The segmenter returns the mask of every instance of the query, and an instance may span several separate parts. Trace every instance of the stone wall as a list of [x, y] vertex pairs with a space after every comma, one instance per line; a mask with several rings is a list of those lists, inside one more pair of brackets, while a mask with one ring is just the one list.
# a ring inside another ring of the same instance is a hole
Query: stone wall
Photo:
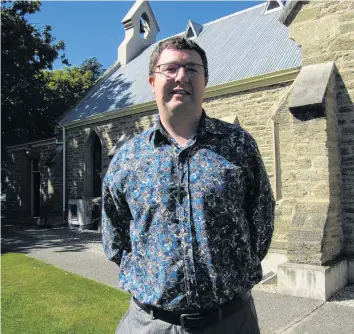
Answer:
[[62, 209], [62, 153], [56, 151], [56, 144], [50, 144], [37, 147], [32, 147], [30, 153], [26, 154], [26, 147], [20, 150], [8, 150], [8, 154], [5, 183], [6, 203], [4, 207], [4, 214], [11, 216], [25, 216], [27, 217], [31, 215], [31, 159], [39, 159], [40, 183], [40, 216], [48, 216], [61, 215]]
[[288, 233], [287, 246], [289, 262], [319, 265], [327, 263], [339, 256], [342, 250], [341, 202], [340, 193], [341, 180], [340, 169], [340, 159], [336, 94], [335, 69], [333, 71], [328, 84], [323, 105], [324, 113], [320, 117], [311, 111], [307, 112], [302, 108], [298, 113], [289, 111], [289, 101], [292, 96], [292, 86], [274, 116], [274, 120], [279, 126], [279, 152], [281, 196], [276, 213], [276, 223], [283, 231]]
[[334, 60], [338, 70], [336, 77], [336, 95], [339, 112], [338, 116], [341, 160], [342, 164], [341, 172], [342, 182], [341, 195], [342, 199], [343, 251], [348, 254], [354, 254], [354, 130], [354, 13], [354, 1], [311, 1], [302, 3], [299, 11], [290, 25], [290, 36], [302, 49], [303, 65], [315, 64]]

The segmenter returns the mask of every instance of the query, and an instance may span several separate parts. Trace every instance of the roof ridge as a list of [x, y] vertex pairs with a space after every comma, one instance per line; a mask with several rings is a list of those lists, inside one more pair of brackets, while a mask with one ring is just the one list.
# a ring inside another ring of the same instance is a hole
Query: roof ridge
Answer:
[[203, 28], [204, 26], [208, 26], [210, 25], [231, 17], [239, 15], [260, 7], [265, 6], [267, 2], [265, 2], [260, 4], [259, 4], [255, 6], [251, 7], [245, 9], [228, 15], [207, 23], [203, 24]]

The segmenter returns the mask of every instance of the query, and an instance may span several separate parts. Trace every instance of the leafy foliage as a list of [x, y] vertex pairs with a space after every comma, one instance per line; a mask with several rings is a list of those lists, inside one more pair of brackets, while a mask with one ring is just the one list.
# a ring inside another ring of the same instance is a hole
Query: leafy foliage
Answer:
[[84, 72], [88, 72], [86, 71], [92, 72], [93, 76], [92, 80], [93, 79], [95, 81], [102, 75], [104, 71], [101, 64], [98, 62], [96, 57], [92, 57], [85, 60], [80, 67], [81, 71]]
[[[50, 71], [46, 71], [43, 73], [46, 84], [46, 91], [45, 89], [47, 103], [46, 107], [50, 116], [46, 120], [48, 124], [54, 127], [58, 119], [67, 111], [76, 104], [79, 99], [84, 96], [86, 92], [90, 89], [103, 72], [101, 64], [97, 62], [96, 58], [89, 58], [84, 61], [83, 64], [78, 67], [66, 67], [62, 70]], [[90, 67], [86, 66], [89, 62]]]
[[[65, 48], [63, 40], [55, 44], [51, 32], [51, 27], [46, 25], [42, 31], [29, 24], [25, 17], [40, 10], [40, 2], [15, 1], [17, 2], [2, 1], [1, 6], [1, 55], [2, 65], [1, 69], [2, 87], [2, 97], [1, 101], [2, 113], [2, 135], [3, 145], [16, 144], [24, 141], [35, 140], [48, 133], [36, 121], [45, 115], [45, 97], [38, 93], [45, 90], [45, 84], [42, 71], [52, 68], [52, 63]], [[61, 56], [63, 63], [69, 63], [62, 52]]]
[[[1, 51], [2, 65], [1, 69], [2, 83], [2, 97], [1, 101], [2, 113], [2, 147], [53, 137], [55, 123], [61, 116], [81, 98], [103, 72], [102, 66], [95, 57], [87, 59], [78, 67], [71, 67], [63, 52], [66, 44], [62, 41], [54, 43], [55, 39], [51, 34], [51, 28], [48, 24], [41, 28], [37, 28], [27, 22], [26, 15], [40, 11], [41, 2], [37, 1], [1, 1]], [[62, 70], [51, 71], [53, 63], [59, 56], [64, 64], [69, 65]]]

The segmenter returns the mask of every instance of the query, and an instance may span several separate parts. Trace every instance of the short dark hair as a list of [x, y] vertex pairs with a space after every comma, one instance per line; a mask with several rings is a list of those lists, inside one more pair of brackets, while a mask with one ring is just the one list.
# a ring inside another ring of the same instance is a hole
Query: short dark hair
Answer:
[[181, 36], [177, 36], [162, 41], [158, 43], [158, 44], [152, 53], [150, 57], [149, 70], [149, 75], [153, 75], [156, 66], [161, 54], [165, 49], [180, 50], [192, 50], [197, 52], [200, 56], [202, 60], [204, 68], [205, 79], [207, 85], [209, 76], [208, 71], [208, 64], [206, 54], [205, 52], [198, 44], [191, 40]]

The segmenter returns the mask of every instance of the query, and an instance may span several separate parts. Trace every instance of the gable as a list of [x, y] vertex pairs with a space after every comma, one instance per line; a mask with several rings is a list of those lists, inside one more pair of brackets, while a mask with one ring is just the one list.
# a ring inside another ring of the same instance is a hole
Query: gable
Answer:
[[193, 21], [189, 20], [187, 26], [185, 36], [186, 38], [193, 39], [197, 38], [203, 29], [203, 26]]

